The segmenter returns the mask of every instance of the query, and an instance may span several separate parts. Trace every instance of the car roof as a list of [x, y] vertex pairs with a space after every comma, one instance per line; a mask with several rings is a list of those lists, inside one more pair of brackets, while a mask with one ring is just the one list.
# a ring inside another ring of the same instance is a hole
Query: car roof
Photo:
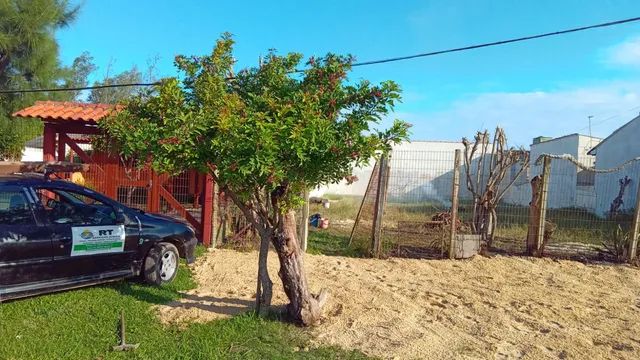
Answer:
[[0, 175], [0, 187], [5, 186], [35, 186], [54, 183], [57, 185], [66, 185], [70, 188], [76, 187], [75, 184], [71, 183], [67, 181], [59, 180], [51, 180], [46, 178], [41, 174], [13, 174], [11, 175]]

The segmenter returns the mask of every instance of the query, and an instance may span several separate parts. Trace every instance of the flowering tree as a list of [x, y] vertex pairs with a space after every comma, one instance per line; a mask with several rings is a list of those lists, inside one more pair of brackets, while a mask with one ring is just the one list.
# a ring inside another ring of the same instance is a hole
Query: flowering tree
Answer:
[[308, 289], [301, 251], [296, 236], [296, 224], [293, 209], [302, 204], [300, 194], [307, 188], [338, 181], [350, 175], [353, 167], [367, 163], [378, 152], [407, 137], [407, 124], [397, 120], [387, 131], [377, 131], [371, 127], [390, 111], [400, 96], [398, 86], [392, 82], [373, 85], [366, 81], [348, 83], [347, 76], [353, 58], [329, 54], [322, 58], [308, 60], [306, 70], [298, 71], [302, 58], [300, 54], [277, 55], [271, 52], [259, 66], [233, 73], [232, 38], [226, 33], [217, 43], [210, 55], [199, 57], [176, 56], [175, 64], [182, 74], [181, 81], [175, 78], [165, 79], [157, 89], [156, 95], [136, 98], [128, 102], [123, 111], [100, 123], [125, 156], [144, 158], [156, 170], [173, 173], [191, 169], [208, 172], [254, 226], [261, 238], [257, 297], [258, 311], [266, 309], [271, 303], [272, 285], [266, 266], [269, 247], [273, 245], [280, 262], [279, 274], [289, 301], [288, 312], [293, 320], [305, 325], [314, 324], [319, 318], [328, 293], [324, 289], [315, 297]]

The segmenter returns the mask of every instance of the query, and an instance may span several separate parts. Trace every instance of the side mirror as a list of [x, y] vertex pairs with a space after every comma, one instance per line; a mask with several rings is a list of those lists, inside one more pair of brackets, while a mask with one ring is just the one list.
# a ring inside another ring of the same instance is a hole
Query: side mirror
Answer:
[[116, 224], [121, 225], [126, 225], [127, 219], [127, 218], [123, 210], [121, 209], [115, 209], [116, 223]]

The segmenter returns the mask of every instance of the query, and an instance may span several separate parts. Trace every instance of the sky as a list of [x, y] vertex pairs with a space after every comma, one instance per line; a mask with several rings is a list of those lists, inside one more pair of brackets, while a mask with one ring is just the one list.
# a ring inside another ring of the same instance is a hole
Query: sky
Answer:
[[[306, 56], [321, 56], [329, 52], [354, 55], [358, 61], [374, 60], [476, 44], [640, 16], [640, 3], [636, 0], [548, 0], [492, 1], [485, 0], [431, 1], [328, 0], [318, 1], [254, 1], [84, 0], [77, 22], [57, 34], [63, 63], [69, 64], [84, 51], [89, 51], [98, 67], [93, 79], [102, 79], [108, 68], [111, 74], [136, 66], [143, 70], [155, 58], [158, 77], [177, 76], [172, 60], [177, 55], [201, 55], [209, 53], [220, 34], [230, 31], [236, 40], [235, 55], [238, 69], [256, 65], [260, 56], [275, 48], [279, 53], [298, 52]], [[588, 116], [592, 116], [591, 135], [604, 137], [640, 113], [640, 22], [508, 45], [439, 56], [354, 68], [350, 80], [366, 79], [375, 82], [393, 80], [403, 88], [403, 101], [381, 126], [387, 126], [394, 117], [413, 123], [411, 139], [459, 141], [463, 136], [472, 137], [477, 130], [503, 125], [512, 146], [528, 146], [535, 136], [561, 136], [574, 133], [590, 134]]]

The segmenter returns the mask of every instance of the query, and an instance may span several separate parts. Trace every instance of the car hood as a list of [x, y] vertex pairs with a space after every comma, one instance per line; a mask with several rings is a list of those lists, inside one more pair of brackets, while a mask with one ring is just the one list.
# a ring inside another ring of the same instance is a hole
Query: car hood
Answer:
[[179, 224], [186, 225], [190, 225], [184, 220], [160, 214], [144, 213], [144, 216], [148, 217], [155, 220], [161, 220]]

